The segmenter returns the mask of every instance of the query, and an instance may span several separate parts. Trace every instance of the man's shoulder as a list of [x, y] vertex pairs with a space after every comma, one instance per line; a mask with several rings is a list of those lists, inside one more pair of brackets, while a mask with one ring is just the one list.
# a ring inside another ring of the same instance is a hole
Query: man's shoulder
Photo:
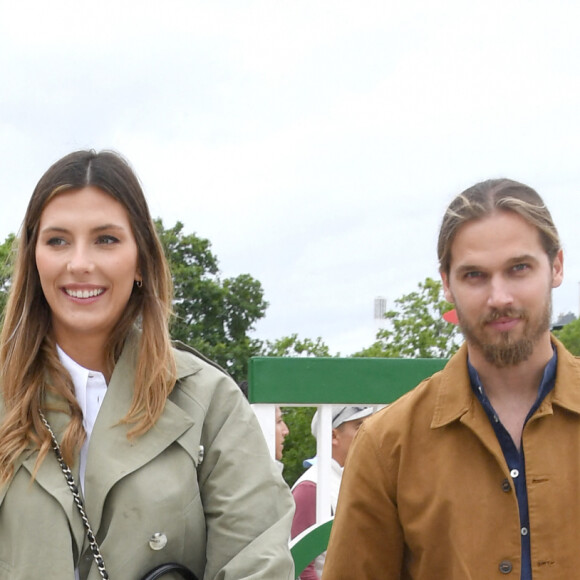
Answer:
[[442, 406], [465, 406], [467, 397], [471, 397], [467, 367], [466, 352], [462, 349], [452, 357], [443, 369], [426, 378], [415, 387], [381, 410], [366, 419], [364, 423], [364, 430], [372, 436], [379, 436], [386, 431], [392, 432], [401, 429], [407, 430], [412, 426], [424, 424], [429, 428], [436, 410]]

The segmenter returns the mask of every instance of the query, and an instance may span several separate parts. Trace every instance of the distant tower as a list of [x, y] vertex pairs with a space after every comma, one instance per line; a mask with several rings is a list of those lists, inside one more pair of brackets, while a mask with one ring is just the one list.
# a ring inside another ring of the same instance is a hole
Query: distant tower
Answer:
[[385, 317], [387, 302], [386, 298], [382, 297], [376, 297], [374, 300], [374, 317], [375, 325], [381, 329], [384, 325], [385, 321]]

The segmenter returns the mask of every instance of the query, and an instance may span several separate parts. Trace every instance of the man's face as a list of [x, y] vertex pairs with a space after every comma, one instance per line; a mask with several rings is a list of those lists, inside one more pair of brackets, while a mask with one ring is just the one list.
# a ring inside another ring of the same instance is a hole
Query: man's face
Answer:
[[332, 457], [343, 467], [349, 449], [356, 434], [363, 422], [364, 418], [344, 422], [332, 431]]
[[284, 444], [284, 440], [289, 433], [289, 430], [283, 418], [283, 414], [279, 406], [276, 406], [275, 413], [275, 456], [278, 461], [281, 461], [282, 459]]
[[459, 228], [452, 245], [449, 275], [442, 273], [443, 286], [446, 299], [455, 304], [461, 328], [470, 349], [470, 357], [482, 355], [486, 361], [499, 368], [518, 364], [531, 356], [537, 344], [543, 339], [549, 342], [549, 331], [551, 315], [551, 289], [560, 285], [563, 277], [563, 258], [560, 250], [552, 265], [541, 243], [538, 230], [517, 214], [507, 211], [498, 211], [485, 218], [467, 223]]

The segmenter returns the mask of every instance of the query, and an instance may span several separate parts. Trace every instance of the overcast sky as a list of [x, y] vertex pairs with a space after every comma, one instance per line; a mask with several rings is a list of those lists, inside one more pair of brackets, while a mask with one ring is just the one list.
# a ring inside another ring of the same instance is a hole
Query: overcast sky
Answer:
[[572, 1], [442, 1], [213, 1], [25, 1], [0, 0], [0, 239], [19, 228], [33, 186], [52, 162], [76, 148], [114, 149], [125, 155], [141, 177], [153, 214], [170, 227], [181, 219], [186, 231], [210, 239], [225, 278], [247, 272], [262, 282], [270, 306], [255, 335], [270, 340], [296, 332], [303, 338], [322, 337], [334, 353], [348, 355], [374, 342], [373, 299], [384, 295], [390, 305], [428, 276], [437, 277], [435, 246], [439, 223], [449, 201], [463, 189], [482, 179], [505, 176], [530, 184], [544, 197], [560, 231], [565, 251], [565, 282], [554, 294], [554, 313], [578, 312], [580, 275], [579, 215], [580, 157], [580, 4]]

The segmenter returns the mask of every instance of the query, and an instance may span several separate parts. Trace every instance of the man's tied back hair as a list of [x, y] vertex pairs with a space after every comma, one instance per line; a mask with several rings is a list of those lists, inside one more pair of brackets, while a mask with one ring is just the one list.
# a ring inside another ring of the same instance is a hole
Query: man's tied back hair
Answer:
[[552, 263], [561, 247], [559, 236], [550, 213], [542, 199], [534, 189], [521, 183], [504, 178], [480, 182], [462, 192], [450, 204], [443, 218], [439, 235], [437, 248], [440, 272], [449, 274], [451, 258], [451, 247], [457, 233], [461, 226], [470, 221], [478, 220], [500, 211], [509, 211], [518, 214], [527, 222], [538, 229], [542, 245]]

